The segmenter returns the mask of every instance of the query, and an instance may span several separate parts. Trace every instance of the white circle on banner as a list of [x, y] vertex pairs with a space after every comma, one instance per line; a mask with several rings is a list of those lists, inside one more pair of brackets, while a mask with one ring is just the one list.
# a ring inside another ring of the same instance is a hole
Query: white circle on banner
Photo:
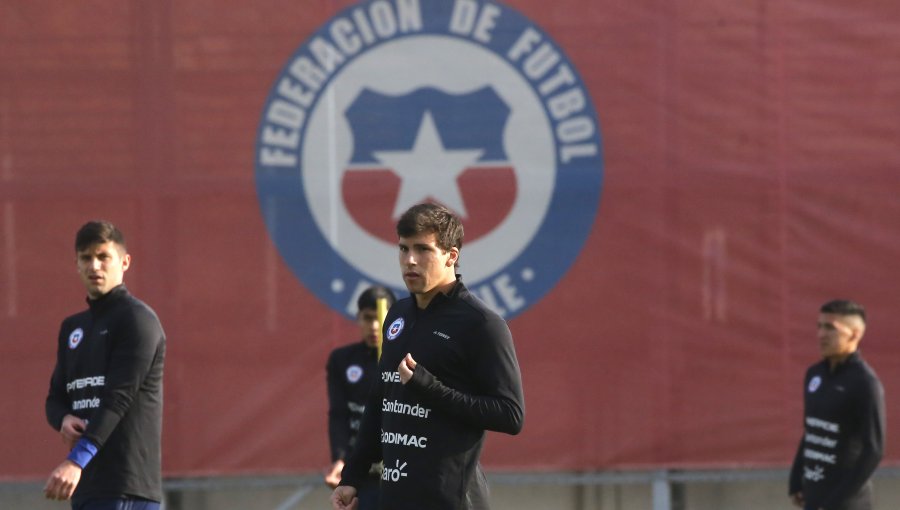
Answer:
[[283, 258], [304, 285], [334, 309], [353, 316], [347, 305], [356, 290], [377, 283], [404, 292], [397, 266], [396, 221], [407, 208], [421, 202], [437, 202], [451, 209], [465, 224], [465, 247], [462, 259], [467, 286], [507, 320], [544, 298], [567, 272], [590, 234], [602, 190], [603, 163], [599, 124], [589, 92], [562, 49], [531, 20], [512, 8], [490, 0], [418, 0], [411, 2], [372, 0], [355, 3], [331, 17], [296, 50], [276, 79], [264, 107], [258, 132], [256, 179], [259, 202], [268, 230]]

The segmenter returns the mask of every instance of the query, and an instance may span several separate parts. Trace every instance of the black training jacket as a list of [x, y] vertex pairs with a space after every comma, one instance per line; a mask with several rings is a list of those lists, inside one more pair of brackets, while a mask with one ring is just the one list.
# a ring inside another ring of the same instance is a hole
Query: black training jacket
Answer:
[[[425, 310], [419, 310], [413, 297], [401, 300], [392, 306], [385, 321], [382, 358], [379, 365], [381, 378], [370, 395], [356, 447], [348, 458], [342, 477], [342, 485], [358, 486], [372, 462], [384, 459], [381, 487], [381, 508], [393, 510], [484, 510], [488, 508], [487, 486], [478, 462], [486, 430], [516, 434], [521, 430], [524, 419], [524, 402], [519, 368], [510, 332], [505, 321], [472, 295], [459, 280], [449, 293], [436, 295]], [[408, 352], [418, 362], [413, 377], [406, 385], [401, 384], [397, 367]]]
[[56, 365], [52, 375], [46, 405], [46, 414], [49, 424], [58, 431], [66, 414], [72, 414], [88, 421], [84, 436], [98, 446], [98, 452], [84, 470], [72, 500], [76, 504], [96, 498], [114, 498], [126, 495], [162, 502], [161, 473], [161, 438], [163, 391], [163, 367], [165, 351], [165, 334], [154, 311], [129, 293], [123, 284], [96, 300], [88, 300], [89, 309], [69, 317], [62, 322], [58, 340]]
[[884, 391], [875, 373], [857, 351], [831, 373], [827, 359], [812, 366], [806, 372], [804, 390], [804, 432], [790, 472], [789, 493], [803, 492], [807, 507], [828, 510], [867, 510], [871, 508], [871, 485], [869, 481], [883, 455], [885, 426]]
[[364, 342], [359, 342], [334, 349], [329, 356], [326, 366], [328, 398], [329, 398], [328, 425], [332, 463], [345, 457], [354, 443], [359, 429], [368, 395], [374, 382], [380, 378], [377, 368], [377, 349], [370, 347]]
[[[328, 386], [328, 439], [331, 446], [331, 462], [346, 458], [356, 441], [369, 393], [377, 380], [381, 377], [378, 373], [378, 349], [367, 345], [362, 341], [332, 350], [325, 368]], [[377, 486], [380, 476], [381, 464], [375, 464], [369, 472], [365, 487]]]

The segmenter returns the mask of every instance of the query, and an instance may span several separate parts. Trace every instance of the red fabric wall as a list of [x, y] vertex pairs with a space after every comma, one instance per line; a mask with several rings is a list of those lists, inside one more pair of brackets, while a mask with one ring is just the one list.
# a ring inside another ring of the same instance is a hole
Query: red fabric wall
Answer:
[[[524, 377], [527, 408], [525, 430], [517, 438], [490, 434], [484, 462], [491, 469], [540, 470], [787, 465], [799, 440], [803, 370], [817, 358], [815, 322], [818, 305], [833, 297], [851, 297], [867, 305], [871, 318], [863, 352], [882, 378], [888, 396], [890, 425], [900, 420], [890, 397], [900, 392], [898, 277], [900, 273], [900, 71], [900, 3], [787, 0], [750, 2], [611, 0], [507, 0], [506, 4], [535, 22], [563, 48], [585, 82], [602, 125], [604, 179], [599, 211], [577, 261], [546, 297], [510, 322]], [[149, 2], [3, 2], [0, 6], [0, 404], [4, 412], [0, 479], [43, 478], [66, 452], [42, 417], [59, 321], [83, 305], [72, 252], [73, 233], [87, 218], [108, 217], [125, 230], [134, 261], [125, 282], [158, 311], [169, 337], [163, 462], [168, 476], [317, 471], [328, 462], [324, 365], [329, 349], [354, 339], [353, 325], [306, 290], [278, 255], [261, 218], [254, 181], [255, 138], [263, 106], [275, 77], [299, 45], [349, 1], [161, 1]], [[900, 461], [900, 435], [888, 432], [887, 463]]]

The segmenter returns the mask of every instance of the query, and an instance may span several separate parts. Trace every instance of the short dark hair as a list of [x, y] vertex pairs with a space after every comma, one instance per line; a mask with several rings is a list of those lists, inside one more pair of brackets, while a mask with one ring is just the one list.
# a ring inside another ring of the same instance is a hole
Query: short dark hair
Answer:
[[357, 300], [357, 310], [360, 311], [364, 309], [376, 309], [378, 298], [385, 298], [387, 301], [388, 308], [395, 303], [395, 296], [388, 288], [381, 286], [372, 286], [361, 293]]
[[462, 249], [464, 231], [461, 221], [446, 207], [431, 203], [423, 203], [411, 207], [399, 218], [396, 229], [399, 237], [410, 237], [423, 233], [436, 233], [436, 246], [446, 251], [452, 248]]
[[80, 252], [95, 244], [102, 244], [108, 242], [113, 242], [121, 247], [122, 251], [125, 251], [126, 247], [124, 234], [111, 222], [103, 220], [93, 220], [83, 225], [78, 231], [75, 238], [75, 251]]
[[822, 313], [834, 314], [844, 316], [859, 316], [865, 324], [866, 321], [866, 313], [863, 306], [853, 301], [844, 299], [835, 299], [826, 303], [821, 306], [820, 311]]

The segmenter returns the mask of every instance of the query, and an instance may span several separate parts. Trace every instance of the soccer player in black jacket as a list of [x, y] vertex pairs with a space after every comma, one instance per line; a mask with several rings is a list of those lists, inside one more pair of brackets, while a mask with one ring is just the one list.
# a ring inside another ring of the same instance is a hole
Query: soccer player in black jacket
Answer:
[[331, 497], [334, 510], [356, 509], [356, 489], [372, 462], [384, 459], [381, 487], [381, 508], [393, 510], [484, 510], [489, 508], [486, 481], [478, 463], [486, 429], [517, 435], [524, 421], [524, 402], [519, 368], [510, 332], [504, 320], [468, 291], [455, 272], [464, 233], [460, 221], [446, 208], [429, 203], [412, 207], [398, 220], [399, 258], [403, 279], [412, 297], [400, 300], [390, 309], [385, 324], [380, 370], [381, 378], [369, 398], [357, 442], [343, 470], [341, 483]]
[[858, 352], [858, 345], [865, 331], [866, 317], [863, 307], [851, 301], [835, 300], [822, 305], [818, 321], [818, 340], [824, 360], [808, 368], [804, 383], [804, 432], [790, 472], [789, 494], [795, 505], [806, 510], [870, 510], [872, 506], [872, 489], [870, 479], [883, 455], [885, 426], [884, 393], [879, 378]]
[[46, 498], [62, 500], [71, 499], [73, 510], [156, 510], [162, 500], [161, 473], [162, 380], [165, 349], [165, 336], [157, 316], [146, 304], [129, 294], [122, 281], [131, 261], [122, 233], [111, 223], [95, 221], [86, 224], [77, 232], [75, 246], [78, 272], [87, 291], [88, 309], [64, 319], [59, 333], [56, 365], [52, 375], [46, 405], [46, 416], [51, 426], [60, 432], [63, 441], [70, 450], [68, 457], [52, 472], [44, 488]]
[[[378, 339], [380, 323], [377, 308], [377, 299], [385, 299], [389, 308], [396, 300], [390, 289], [380, 286], [371, 286], [361, 293], [357, 300], [356, 322], [359, 328], [360, 341], [334, 349], [329, 356], [326, 367], [329, 406], [328, 417], [328, 426], [332, 465], [324, 480], [333, 489], [339, 484], [346, 457], [355, 443], [369, 393], [373, 385], [380, 377], [378, 370]], [[377, 508], [378, 489], [381, 472], [379, 463], [371, 469], [369, 475], [358, 488], [359, 510], [372, 510]]]

